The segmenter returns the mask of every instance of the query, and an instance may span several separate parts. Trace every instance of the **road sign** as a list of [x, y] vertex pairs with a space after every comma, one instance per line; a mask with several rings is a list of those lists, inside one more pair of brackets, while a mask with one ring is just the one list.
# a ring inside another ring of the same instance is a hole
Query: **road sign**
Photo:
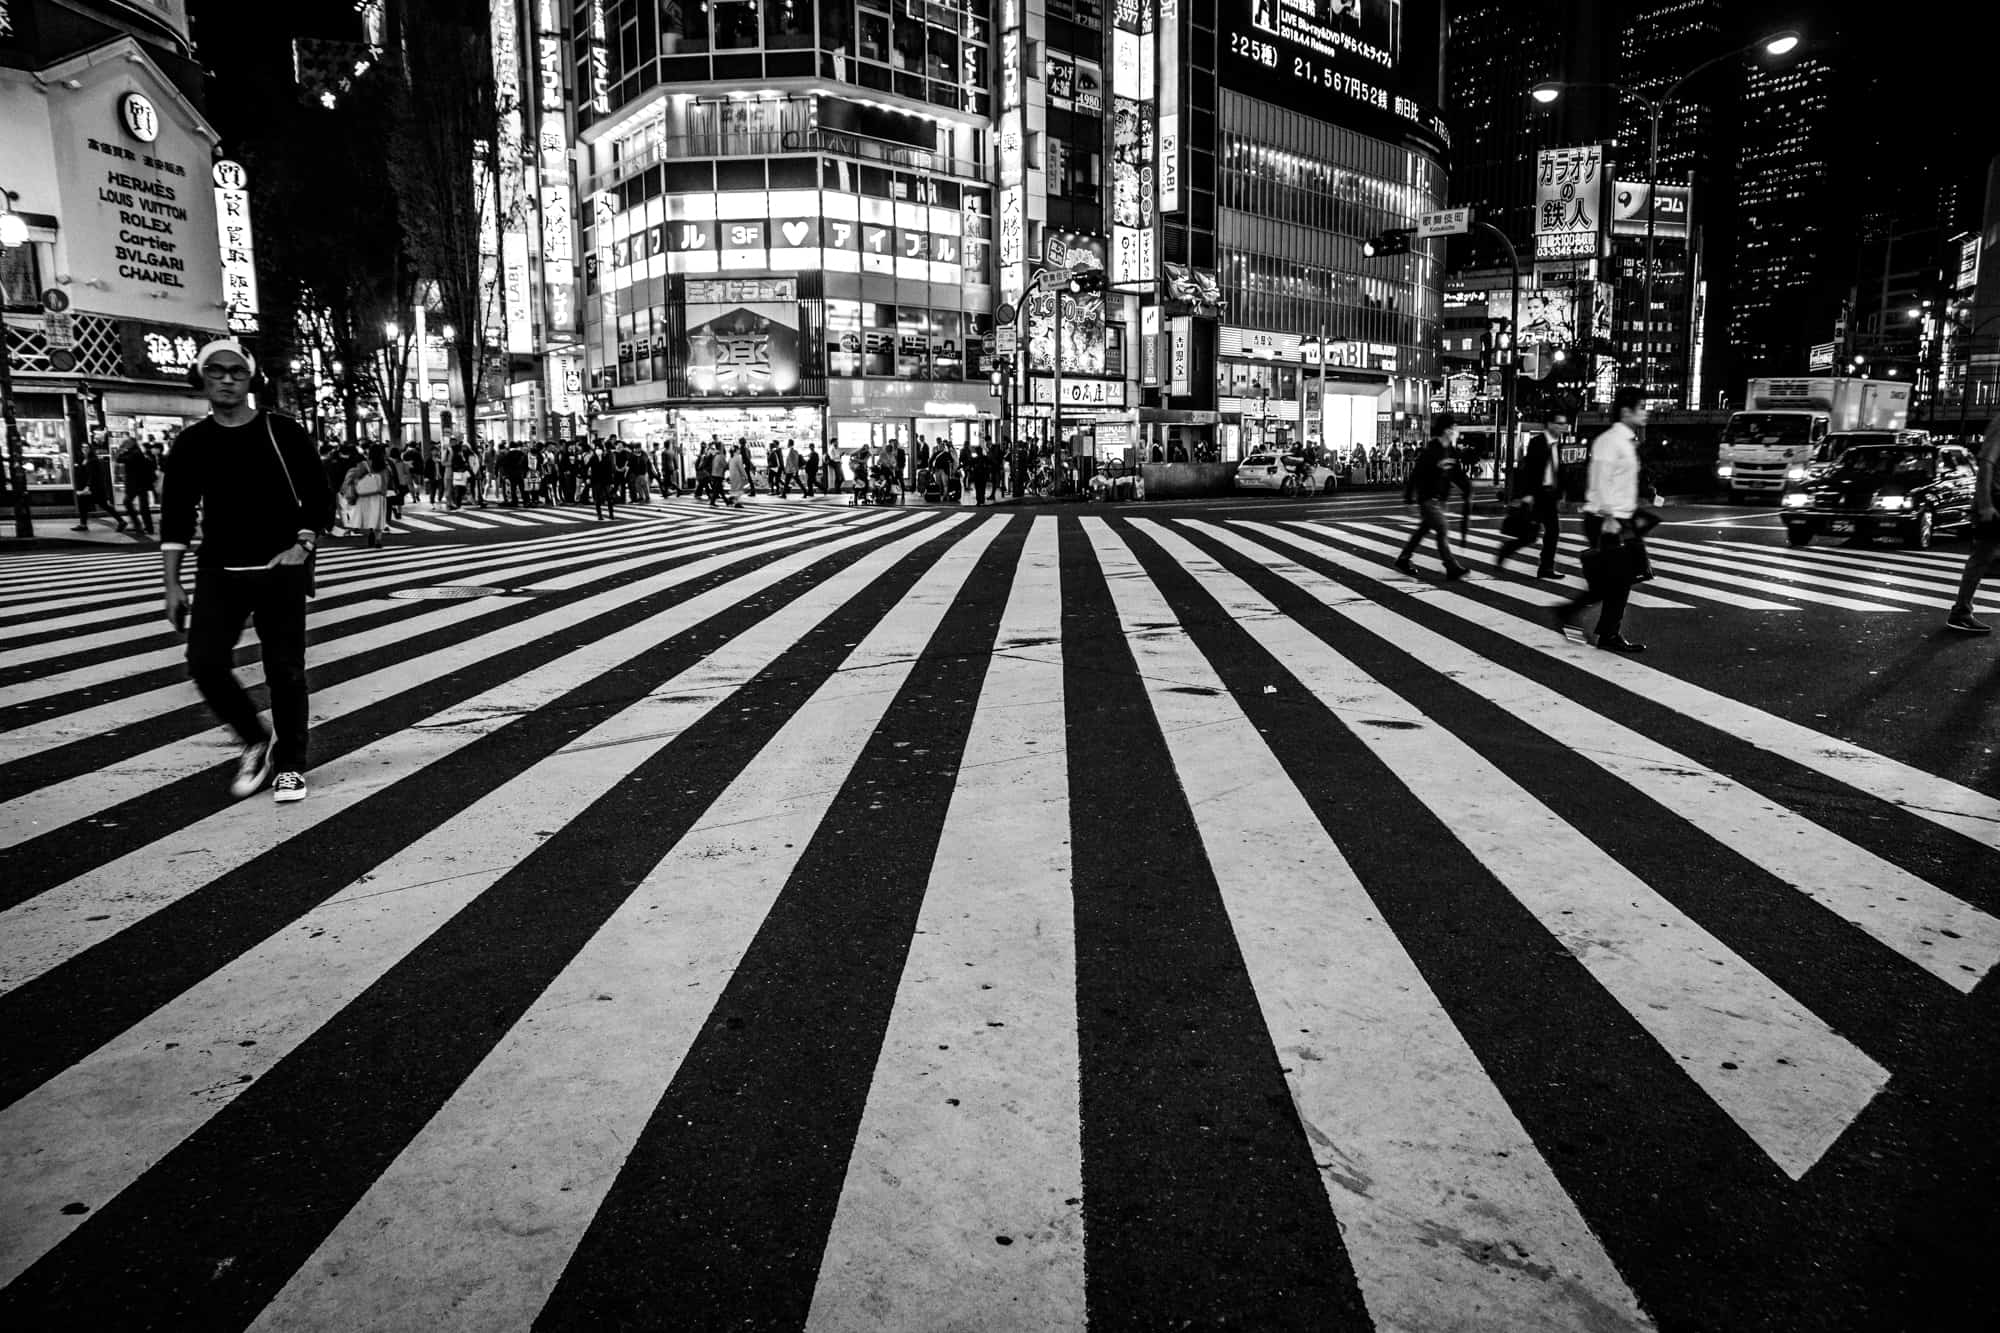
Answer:
[[1472, 211], [1470, 207], [1461, 207], [1421, 213], [1415, 235], [1420, 239], [1469, 233]]
[[1000, 327], [996, 328], [994, 353], [996, 357], [1011, 358], [1018, 354], [1018, 331], [1011, 323]]
[[44, 314], [44, 334], [47, 345], [52, 351], [73, 349], [74, 339], [72, 316], [66, 312], [50, 310]]
[[52, 370], [58, 373], [67, 373], [73, 371], [76, 367], [76, 358], [73, 352], [66, 348], [50, 349], [48, 356], [49, 364]]
[[997, 328], [1010, 328], [1016, 323], [1016, 308], [1012, 303], [1003, 301], [996, 309], [994, 313], [994, 321]]
[[1809, 360], [1809, 370], [1818, 370], [1829, 369], [1833, 366], [1838, 346], [1837, 342], [1827, 342], [1815, 345], [1811, 348]]
[[68, 295], [59, 288], [52, 287], [42, 291], [40, 295], [41, 302], [46, 310], [59, 313], [68, 310], [70, 303]]

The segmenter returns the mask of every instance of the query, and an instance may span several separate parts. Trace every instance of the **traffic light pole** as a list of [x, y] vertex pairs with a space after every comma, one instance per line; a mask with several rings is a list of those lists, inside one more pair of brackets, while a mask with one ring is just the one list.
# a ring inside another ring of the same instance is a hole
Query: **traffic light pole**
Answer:
[[1476, 220], [1474, 224], [1497, 238], [1504, 247], [1508, 257], [1512, 276], [1507, 357], [1502, 367], [1503, 409], [1503, 430], [1505, 441], [1505, 470], [1502, 479], [1502, 495], [1511, 480], [1516, 461], [1517, 407], [1516, 383], [1518, 374], [1519, 301], [1522, 275], [1517, 251], [1510, 238], [1499, 228], [1483, 220]]

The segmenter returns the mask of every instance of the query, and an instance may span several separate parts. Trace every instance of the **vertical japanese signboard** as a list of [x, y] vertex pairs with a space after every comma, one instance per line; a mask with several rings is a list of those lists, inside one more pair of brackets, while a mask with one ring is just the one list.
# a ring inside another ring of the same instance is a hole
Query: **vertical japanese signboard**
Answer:
[[259, 305], [246, 174], [242, 166], [232, 160], [217, 161], [212, 170], [215, 192], [218, 235], [223, 274], [223, 296], [227, 308], [229, 329], [236, 333], [255, 333], [259, 327]]
[[1018, 303], [1026, 287], [1027, 189], [1025, 143], [1026, 139], [1023, 0], [1001, 0], [1001, 120], [997, 143], [999, 194], [998, 212], [1000, 284], [1003, 300]]
[[1156, 169], [1154, 136], [1155, 52], [1151, 0], [1115, 0], [1115, 26], [1112, 32], [1112, 173], [1110, 282], [1115, 286], [1145, 286], [1157, 280], [1158, 242], [1154, 224]]
[[511, 352], [533, 352], [532, 323], [527, 303], [531, 282], [528, 268], [529, 246], [524, 200], [526, 168], [521, 91], [520, 29], [513, 0], [493, 0], [490, 10], [492, 52], [495, 77], [495, 104], [499, 111], [496, 149], [497, 169], [493, 185], [496, 222], [499, 233], [498, 259], [503, 296], [507, 303], [504, 320], [507, 348]]
[[1158, 81], [1157, 96], [1158, 127], [1156, 136], [1157, 206], [1161, 214], [1181, 211], [1181, 133], [1179, 23], [1179, 0], [1157, 0], [1156, 28]]
[[563, 43], [555, 0], [538, 0], [537, 13], [538, 86], [537, 159], [540, 170], [539, 204], [542, 235], [541, 261], [549, 331], [563, 336], [575, 332], [574, 292], [575, 262], [569, 180], [569, 143], [563, 73]]
[[1544, 149], [1538, 153], [1535, 252], [1537, 259], [1588, 258], [1598, 254], [1598, 239], [1605, 227], [1603, 200], [1606, 184], [1602, 144]]

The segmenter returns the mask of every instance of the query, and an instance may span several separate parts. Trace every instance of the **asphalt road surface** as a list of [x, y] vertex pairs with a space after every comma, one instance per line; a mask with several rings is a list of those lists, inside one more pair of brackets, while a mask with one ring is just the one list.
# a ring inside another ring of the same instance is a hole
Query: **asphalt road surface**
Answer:
[[1493, 519], [1475, 519], [1463, 583], [1389, 567], [1410, 518], [1392, 496], [993, 510], [757, 501], [742, 512], [665, 500], [599, 523], [586, 510], [410, 512], [384, 550], [330, 545], [311, 617], [314, 749], [306, 802], [229, 801], [233, 746], [195, 699], [144, 548], [0, 552], [0, 1324], [12, 1329], [1331, 1330], [1981, 1330], [2000, 1323], [2000, 645], [1942, 629], [1963, 545], [1787, 548], [1769, 509], [1674, 508], [1626, 626], [1651, 651], [1628, 660], [1556, 634], [1530, 559], [1495, 575]]

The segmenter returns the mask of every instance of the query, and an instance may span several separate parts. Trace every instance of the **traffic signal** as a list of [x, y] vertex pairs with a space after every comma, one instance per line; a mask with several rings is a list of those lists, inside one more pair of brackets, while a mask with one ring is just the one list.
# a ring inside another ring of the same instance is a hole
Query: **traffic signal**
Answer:
[[1001, 369], [994, 369], [989, 375], [990, 387], [990, 396], [1003, 397], [1006, 379], [1006, 372]]
[[1374, 258], [1405, 254], [1409, 253], [1411, 243], [1414, 237], [1414, 228], [1401, 228], [1388, 230], [1363, 242], [1363, 256]]
[[1079, 268], [1071, 271], [1069, 276], [1068, 289], [1072, 295], [1100, 293], [1105, 290], [1105, 271], [1098, 268]]

